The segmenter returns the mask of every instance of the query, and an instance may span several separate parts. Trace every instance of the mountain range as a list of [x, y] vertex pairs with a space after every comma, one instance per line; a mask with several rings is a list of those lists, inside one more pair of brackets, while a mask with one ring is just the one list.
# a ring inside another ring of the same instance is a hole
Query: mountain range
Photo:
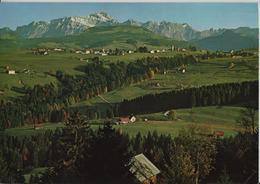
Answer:
[[[121, 26], [138, 27], [146, 31], [148, 30], [157, 35], [177, 41], [186, 41], [199, 47], [214, 50], [221, 50], [238, 49], [250, 47], [258, 47], [258, 29], [254, 28], [242, 27], [234, 29], [212, 29], [201, 31], [196, 30], [186, 23], [176, 23], [164, 21], [159, 22], [153, 21], [148, 21], [143, 23], [135, 20], [130, 19], [124, 22], [119, 22], [111, 16], [104, 12], [99, 12], [85, 16], [76, 16], [60, 18], [52, 20], [49, 22], [42, 21], [29, 23], [30, 24], [17, 27], [15, 32], [8, 28], [0, 29], [0, 38], [7, 38], [16, 36], [27, 39], [48, 38], [59, 38], [69, 36], [77, 36], [89, 31], [90, 28], [107, 27], [107, 30], [111, 29], [115, 30], [115, 26]], [[131, 39], [130, 37], [125, 39]]]

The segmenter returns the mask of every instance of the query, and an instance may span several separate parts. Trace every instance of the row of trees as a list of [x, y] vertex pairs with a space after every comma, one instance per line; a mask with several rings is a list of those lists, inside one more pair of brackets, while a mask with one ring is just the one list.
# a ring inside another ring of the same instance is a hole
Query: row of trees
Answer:
[[229, 83], [217, 84], [209, 86], [204, 86], [197, 88], [192, 88], [176, 91], [167, 92], [156, 94], [151, 94], [143, 96], [133, 99], [129, 100], [125, 100], [118, 105], [115, 109], [120, 115], [135, 114], [143, 114], [147, 113], [160, 112], [166, 110], [180, 108], [190, 108], [199, 106], [222, 105], [235, 104], [247, 102], [252, 101], [256, 101], [258, 98], [258, 81], [246, 81], [239, 83]]
[[0, 103], [0, 128], [4, 129], [5, 128], [20, 126], [25, 122], [36, 124], [48, 121], [52, 122], [65, 120], [68, 118], [69, 114], [68, 106], [81, 100], [85, 100], [102, 93], [134, 83], [142, 81], [153, 77], [155, 73], [174, 68], [183, 64], [192, 64], [196, 63], [196, 59], [192, 56], [185, 56], [180, 55], [173, 57], [166, 57], [158, 58], [151, 57], [140, 59], [135, 62], [126, 63], [126, 62], [111, 63], [111, 62], [106, 63], [101, 61], [97, 58], [94, 58], [92, 63], [78, 69], [85, 73], [84, 75], [76, 76], [67, 75], [61, 71], [57, 71], [55, 76], [56, 76], [59, 82], [58, 87], [51, 83], [43, 86], [39, 85], [36, 85], [32, 88], [23, 88], [24, 95], [11, 101], [6, 101], [2, 100]]
[[22, 174], [31, 168], [38, 167], [48, 167], [47, 171], [39, 175], [33, 175], [30, 180], [30, 183], [109, 183], [113, 184], [122, 183], [135, 183], [131, 174], [128, 172], [129, 166], [127, 166], [131, 157], [137, 154], [142, 153], [146, 156], [160, 169], [161, 173], [158, 177], [158, 183], [167, 184], [178, 183], [178, 184], [215, 182], [220, 178], [221, 181], [227, 180], [237, 182], [257, 183], [258, 159], [258, 131], [241, 133], [233, 137], [219, 139], [203, 135], [204, 130], [195, 126], [182, 130], [176, 138], [166, 135], [160, 135], [155, 132], [142, 135], [139, 133], [135, 136], [130, 138], [127, 134], [123, 134], [119, 131], [113, 128], [109, 122], [105, 123], [104, 126], [95, 131], [90, 128], [85, 118], [83, 118], [77, 112], [67, 120], [66, 127], [53, 133], [49, 132], [38, 136], [34, 136], [21, 139], [14, 137], [1, 137], [0, 162], [0, 182], [23, 182]]

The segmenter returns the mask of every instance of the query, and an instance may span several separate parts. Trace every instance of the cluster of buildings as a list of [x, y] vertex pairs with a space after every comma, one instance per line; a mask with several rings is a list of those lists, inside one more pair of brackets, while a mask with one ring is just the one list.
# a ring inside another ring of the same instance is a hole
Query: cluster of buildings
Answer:
[[85, 55], [92, 54], [101, 56], [114, 55], [125, 55], [127, 52], [127, 54], [131, 54], [135, 52], [136, 51], [131, 50], [117, 49], [114, 50], [110, 49], [106, 49], [102, 48], [104, 49], [90, 49], [78, 50], [74, 50], [76, 51], [71, 50], [71, 53], [81, 54]]
[[119, 117], [120, 118], [115, 120], [115, 124], [127, 124], [136, 122], [136, 117], [132, 115], [131, 116], [127, 116]]
[[[71, 49], [70, 52], [71, 53], [86, 55], [91, 54], [102, 56], [113, 55], [120, 55], [131, 54], [137, 52], [138, 52], [138, 50], [134, 50], [118, 49], [118, 48], [111, 50], [113, 49], [103, 49], [105, 48], [99, 49], [89, 48], [87, 49]], [[32, 48], [31, 50], [34, 55], [49, 55], [50, 52], [65, 52], [66, 50], [67, 49], [59, 48]], [[168, 49], [156, 49], [148, 50], [145, 52], [153, 54], [158, 53], [163, 53], [169, 51], [179, 51], [183, 52], [188, 51], [184, 48], [178, 48], [173, 45]]]
[[66, 50], [62, 48], [32, 48], [31, 50], [34, 55], [47, 55], [51, 52], [65, 52]]

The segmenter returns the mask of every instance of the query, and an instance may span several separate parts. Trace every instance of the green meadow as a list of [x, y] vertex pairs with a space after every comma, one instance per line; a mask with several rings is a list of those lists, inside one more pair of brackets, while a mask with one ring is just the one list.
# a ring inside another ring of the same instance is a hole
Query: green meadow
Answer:
[[[137, 120], [135, 123], [131, 123], [124, 125], [114, 125], [114, 127], [123, 133], [127, 133], [131, 136], [135, 135], [139, 132], [144, 135], [150, 132], [156, 131], [160, 134], [168, 134], [172, 136], [177, 136], [180, 131], [185, 128], [192, 126], [197, 126], [205, 130], [205, 133], [213, 133], [213, 131], [224, 131], [225, 136], [230, 136], [235, 135], [238, 131], [242, 131], [242, 129], [237, 121], [240, 117], [240, 112], [243, 108], [242, 107], [226, 106], [216, 107], [218, 106], [211, 106], [209, 107], [198, 107], [190, 109], [179, 109], [175, 110], [176, 115], [176, 119], [172, 120], [165, 116], [164, 112], [142, 115], [137, 116]], [[51, 130], [53, 131], [57, 128], [66, 126], [62, 123], [44, 123], [39, 130], [34, 130], [33, 125], [28, 125], [21, 127], [7, 129], [1, 134], [8, 135], [15, 135], [21, 137], [25, 136], [36, 135], [43, 132], [47, 130]], [[94, 120], [89, 122], [91, 126], [91, 128], [96, 129], [101, 126], [105, 120]]]
[[[101, 95], [101, 97], [96, 97], [87, 101], [83, 101], [72, 106], [81, 108], [90, 107], [96, 107], [106, 109], [109, 105], [104, 100], [113, 103], [120, 102], [125, 99], [132, 99], [144, 95], [152, 93], [160, 93], [166, 91], [209, 85], [220, 83], [246, 81], [258, 79], [258, 58], [254, 56], [252, 57], [244, 57], [239, 59], [227, 58], [222, 58], [203, 60], [196, 64], [186, 66], [185, 74], [177, 70], [178, 68], [168, 71], [164, 74], [161, 73], [155, 74], [154, 78], [144, 81], [119, 89], [114, 90]], [[9, 53], [1, 54], [0, 61], [0, 90], [4, 93], [0, 94], [0, 99], [14, 97], [24, 94], [13, 91], [13, 87], [33, 86], [37, 84], [57, 83], [56, 78], [46, 73], [54, 74], [58, 69], [72, 75], [83, 75], [77, 68], [86, 65], [95, 55], [84, 55], [66, 52], [58, 53], [51, 52], [46, 56], [33, 55], [29, 50], [21, 50], [13, 53]], [[182, 109], [176, 110], [178, 119], [174, 120], [169, 120], [161, 113], [138, 116], [138, 122], [127, 125], [115, 125], [119, 130], [134, 135], [139, 131], [143, 134], [155, 130], [161, 133], [176, 136], [180, 130], [193, 124], [203, 127], [211, 132], [215, 130], [221, 130], [225, 131], [225, 136], [233, 135], [241, 129], [237, 125], [236, 120], [242, 107], [202, 107], [204, 108]], [[34, 130], [32, 125], [27, 125], [23, 127], [12, 128], [5, 130], [4, 134], [21, 136], [41, 133], [49, 129], [54, 130], [59, 127], [63, 127], [63, 123], [46, 123], [38, 130]], [[102, 61], [109, 62], [115, 62], [120, 61], [129, 62], [137, 60], [139, 58], [151, 56], [174, 56], [177, 52], [167, 52], [158, 54], [142, 53], [125, 54], [124, 56], [99, 56]], [[8, 75], [5, 71], [7, 66], [18, 73], [14, 75]], [[92, 128], [97, 128], [103, 120], [97, 120], [99, 124], [92, 124]], [[24, 69], [31, 71], [28, 73], [23, 73]], [[198, 50], [192, 54], [199, 54]], [[149, 120], [144, 122], [144, 117]]]
[[[22, 95], [12, 90], [12, 87], [16, 87], [20, 88], [24, 86], [33, 86], [39, 84], [57, 83], [56, 78], [46, 73], [55, 74], [58, 69], [68, 74], [73, 75], [81, 75], [82, 73], [77, 69], [83, 66], [90, 62], [92, 57], [97, 57], [97, 55], [92, 54], [88, 55], [76, 54], [77, 53], [61, 52], [60, 53], [54, 52], [49, 52], [49, 55], [44, 56], [42, 55], [35, 55], [29, 50], [18, 50], [11, 52], [7, 52], [1, 53], [0, 60], [0, 91], [4, 92], [0, 95], [0, 99]], [[120, 56], [99, 56], [100, 59], [106, 62], [115, 62], [120, 61], [129, 62], [134, 61], [140, 58], [151, 56], [174, 56], [177, 52], [168, 52], [166, 53], [151, 54], [149, 53], [137, 53], [127, 54]], [[15, 75], [8, 75], [6, 72], [7, 67], [9, 70], [13, 70], [17, 71]]]
[[[174, 70], [170, 70], [165, 74], [155, 74], [155, 78], [138, 83], [119, 89], [117, 89], [101, 95], [105, 99], [111, 103], [115, 103], [123, 101], [125, 99], [131, 99], [148, 94], [181, 89], [221, 83], [237, 82], [254, 80], [258, 80], [258, 58], [246, 58], [240, 59], [225, 58], [221, 59], [212, 59], [203, 61], [197, 64], [187, 66], [185, 73], [180, 72], [176, 69]], [[87, 101], [83, 101], [79, 103], [73, 106], [92, 106], [99, 105], [105, 102], [99, 97], [95, 97]], [[231, 62], [235, 66], [230, 69]]]

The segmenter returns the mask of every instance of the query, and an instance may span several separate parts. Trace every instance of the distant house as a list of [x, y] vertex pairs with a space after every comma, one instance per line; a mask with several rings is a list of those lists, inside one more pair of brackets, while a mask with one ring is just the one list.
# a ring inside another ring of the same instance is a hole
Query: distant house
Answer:
[[58, 48], [54, 48], [54, 51], [62, 52], [63, 50], [64, 49]]
[[134, 116], [126, 116], [124, 117], [120, 117], [119, 120], [119, 124], [123, 124], [134, 123], [136, 121], [136, 117]]
[[94, 51], [94, 54], [99, 54], [101, 52], [99, 51]]
[[150, 53], [154, 54], [156, 52], [153, 50], [151, 50]]
[[129, 117], [120, 117], [119, 120], [120, 125], [121, 124], [125, 124], [129, 123]]
[[74, 52], [77, 54], [82, 54], [82, 51], [78, 50]]
[[129, 171], [137, 181], [138, 182], [141, 184], [156, 184], [157, 182], [157, 176], [160, 172], [160, 170], [144, 155], [142, 153], [131, 158], [130, 162], [129, 163], [130, 168]]
[[133, 123], [136, 121], [136, 117], [134, 116], [130, 116], [129, 120], [132, 124]]
[[48, 55], [48, 52], [46, 51], [42, 54], [44, 55]]
[[218, 137], [223, 137], [224, 135], [224, 131], [214, 131], [213, 134], [214, 136], [220, 138]]
[[164, 114], [164, 116], [168, 116], [170, 112], [171, 111], [166, 111]]
[[86, 54], [90, 54], [91, 53], [90, 50], [86, 50], [85, 53]]
[[105, 53], [101, 53], [101, 56], [107, 56], [109, 54]]
[[130, 50], [126, 51], [130, 54], [135, 52], [134, 51]]
[[9, 75], [13, 75], [16, 74], [15, 70], [7, 70], [7, 72]]

